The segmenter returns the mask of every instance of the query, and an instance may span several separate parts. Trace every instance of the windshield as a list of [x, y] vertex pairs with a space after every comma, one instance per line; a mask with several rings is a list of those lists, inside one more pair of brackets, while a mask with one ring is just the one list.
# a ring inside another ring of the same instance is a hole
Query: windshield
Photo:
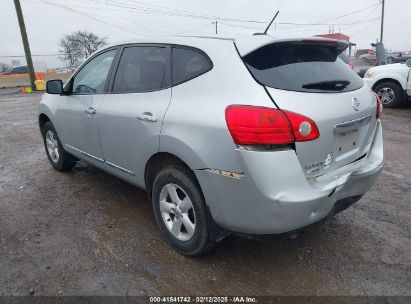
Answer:
[[331, 44], [327, 45], [311, 43], [278, 43], [265, 46], [245, 56], [243, 59], [250, 71], [257, 81], [266, 86], [290, 91], [331, 93], [352, 91], [360, 88], [364, 85], [362, 79], [357, 75], [338, 57], [339, 53], [337, 47]]

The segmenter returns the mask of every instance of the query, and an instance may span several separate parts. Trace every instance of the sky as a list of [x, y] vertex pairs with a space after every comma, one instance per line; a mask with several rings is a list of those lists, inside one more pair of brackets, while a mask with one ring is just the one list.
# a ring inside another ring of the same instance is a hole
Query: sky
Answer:
[[[58, 42], [66, 34], [79, 30], [87, 30], [106, 37], [110, 43], [135, 37], [173, 34], [196, 35], [215, 35], [215, 25], [213, 21], [218, 18], [218, 36], [232, 36], [236, 34], [250, 34], [263, 31], [278, 9], [280, 12], [269, 33], [277, 38], [294, 37], [307, 37], [319, 34], [327, 34], [333, 28], [335, 32], [341, 32], [351, 37], [351, 42], [357, 43], [357, 48], [367, 48], [380, 37], [381, 0], [219, 0], [218, 0], [20, 0], [23, 11], [31, 49], [33, 55], [51, 55], [49, 56], [32, 56], [36, 66], [46, 64], [48, 68], [63, 66], [58, 57]], [[387, 49], [395, 51], [411, 51], [411, 40], [407, 35], [411, 26], [411, 0], [386, 0], [386, 11], [384, 37], [384, 42]], [[24, 57], [18, 58], [5, 57], [10, 55], [19, 56], [24, 54], [13, 0], [0, 0], [0, 62], [11, 63], [11, 59], [21, 59], [21, 65], [25, 63]]]

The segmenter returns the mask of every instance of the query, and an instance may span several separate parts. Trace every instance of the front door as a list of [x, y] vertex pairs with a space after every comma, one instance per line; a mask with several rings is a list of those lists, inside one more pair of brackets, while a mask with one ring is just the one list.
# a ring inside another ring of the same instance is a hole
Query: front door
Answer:
[[112, 85], [112, 91], [106, 95], [99, 112], [100, 118], [100, 134], [102, 150], [109, 170], [116, 175], [131, 181], [143, 187], [145, 166], [150, 156], [157, 152], [159, 148], [159, 140], [163, 119], [171, 99], [170, 76], [170, 46], [156, 45], [135, 45], [124, 47]]
[[116, 49], [111, 49], [95, 56], [86, 64], [82, 68], [72, 79], [71, 94], [66, 96], [62, 96], [60, 105], [57, 113], [59, 128], [59, 134], [65, 146], [64, 148], [71, 153], [94, 163], [103, 163], [104, 158], [102, 154], [99, 142], [99, 133], [98, 129], [99, 109], [103, 100], [109, 72], [116, 53]]

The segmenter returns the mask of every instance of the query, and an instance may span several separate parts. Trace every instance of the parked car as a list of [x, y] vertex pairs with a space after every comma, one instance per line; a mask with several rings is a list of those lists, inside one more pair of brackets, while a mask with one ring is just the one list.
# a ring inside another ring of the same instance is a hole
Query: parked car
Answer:
[[21, 74], [25, 74], [29, 73], [28, 71], [28, 67], [26, 66], [18, 66], [20, 67], [15, 67], [4, 73], [1, 75], [6, 75]]
[[361, 62], [368, 65], [375, 65], [377, 62], [377, 56], [374, 54], [375, 55], [365, 54], [359, 57], [360, 61]]
[[384, 107], [392, 108], [397, 106], [408, 99], [411, 95], [411, 58], [405, 63], [400, 63], [370, 68], [366, 73], [364, 77], [369, 86], [379, 97]]
[[358, 50], [357, 50], [355, 54], [355, 58], [358, 59], [362, 56], [365, 55], [375, 56], [376, 55], [374, 50], [372, 49], [360, 49]]
[[411, 60], [411, 56], [399, 56], [401, 57], [394, 58], [393, 63], [405, 63], [409, 60]]
[[379, 99], [338, 57], [349, 45], [339, 41], [319, 38], [279, 40], [266, 35], [238, 39], [197, 37], [168, 37], [138, 40], [109, 46], [93, 55], [78, 69], [64, 87], [61, 80], [47, 81], [47, 91], [39, 106], [39, 124], [49, 162], [57, 171], [69, 171], [79, 158], [95, 166], [146, 190], [151, 199], [158, 226], [172, 247], [187, 255], [198, 255], [210, 248], [230, 232], [253, 235], [286, 233], [316, 223], [345, 209], [360, 199], [375, 182], [383, 164], [383, 146]]

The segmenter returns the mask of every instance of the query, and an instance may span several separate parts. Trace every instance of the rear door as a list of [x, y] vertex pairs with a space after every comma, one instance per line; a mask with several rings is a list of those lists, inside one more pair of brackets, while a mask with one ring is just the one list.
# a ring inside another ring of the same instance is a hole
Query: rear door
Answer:
[[266, 45], [247, 55], [243, 59], [256, 80], [266, 87], [269, 94], [279, 108], [307, 116], [315, 121], [320, 131], [320, 137], [316, 141], [296, 143], [296, 152], [306, 176], [318, 176], [342, 167], [363, 157], [368, 151], [376, 125], [377, 102], [363, 81], [337, 57], [344, 49], [341, 44], [333, 41], [309, 41], [284, 42]]
[[112, 173], [134, 182], [137, 177], [137, 184], [144, 187], [144, 170], [149, 157], [159, 150], [159, 137], [164, 116], [171, 99], [170, 62], [170, 45], [132, 45], [124, 47], [114, 77], [110, 86], [112, 90], [105, 97], [99, 112], [99, 118], [101, 145], [106, 163]]

